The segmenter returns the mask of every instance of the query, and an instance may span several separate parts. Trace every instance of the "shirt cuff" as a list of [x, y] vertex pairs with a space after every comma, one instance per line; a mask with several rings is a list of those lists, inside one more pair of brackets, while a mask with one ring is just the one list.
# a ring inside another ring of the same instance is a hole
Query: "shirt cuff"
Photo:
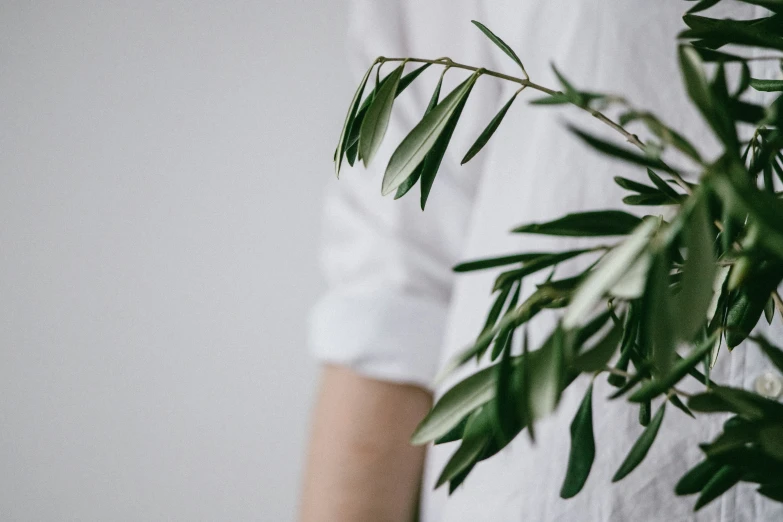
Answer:
[[445, 304], [418, 296], [374, 292], [373, 294], [330, 294], [321, 299], [311, 312], [309, 328], [309, 345], [311, 353], [321, 362], [345, 366], [366, 377], [404, 384], [414, 384], [431, 390], [439, 361], [447, 310]]

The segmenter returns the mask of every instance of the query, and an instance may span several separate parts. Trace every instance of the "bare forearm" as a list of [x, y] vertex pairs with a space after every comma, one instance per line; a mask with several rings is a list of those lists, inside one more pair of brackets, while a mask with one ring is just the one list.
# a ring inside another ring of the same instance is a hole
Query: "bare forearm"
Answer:
[[430, 394], [418, 387], [388, 383], [364, 378], [342, 367], [325, 367], [315, 411], [302, 500], [301, 522], [362, 522], [371, 521], [408, 522], [413, 519], [424, 456], [423, 448], [412, 447], [408, 442], [411, 433], [432, 404]]

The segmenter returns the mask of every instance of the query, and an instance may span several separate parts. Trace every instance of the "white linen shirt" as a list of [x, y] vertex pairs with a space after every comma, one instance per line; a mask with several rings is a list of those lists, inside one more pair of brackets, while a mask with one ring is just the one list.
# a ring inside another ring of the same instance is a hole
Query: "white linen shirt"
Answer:
[[[556, 218], [568, 212], [618, 208], [625, 193], [611, 181], [617, 175], [644, 181], [645, 170], [602, 157], [578, 142], [565, 128], [565, 120], [620, 142], [619, 137], [576, 108], [556, 109], [530, 106], [523, 102], [541, 95], [523, 91], [488, 147], [463, 168], [458, 163], [474, 139], [510, 95], [515, 86], [484, 76], [476, 86], [436, 179], [425, 212], [420, 211], [418, 186], [400, 201], [380, 197], [381, 178], [390, 154], [421, 116], [440, 72], [433, 66], [398, 98], [385, 143], [370, 169], [345, 167], [340, 181], [331, 182], [325, 208], [322, 261], [330, 288], [311, 314], [310, 347], [319, 360], [348, 366], [369, 377], [430, 387], [437, 368], [476, 337], [491, 302], [490, 290], [497, 270], [456, 276], [450, 268], [458, 261], [506, 253], [562, 250], [583, 244], [580, 240], [508, 234], [513, 225]], [[553, 62], [580, 89], [621, 94], [700, 144], [707, 142], [714, 152], [716, 143], [685, 96], [676, 60], [676, 33], [684, 27], [680, 17], [691, 4], [676, 0], [497, 0], [483, 2], [464, 0], [353, 0], [349, 45], [356, 82], [377, 56], [435, 58], [447, 55], [456, 61], [519, 75], [513, 63], [469, 23], [472, 18], [483, 22], [516, 49], [534, 82], [559, 89], [549, 62]], [[567, 390], [556, 413], [538, 425], [535, 446], [523, 434], [499, 454], [477, 465], [463, 485], [449, 498], [444, 488], [433, 492], [433, 483], [456, 446], [448, 444], [429, 449], [424, 480], [421, 514], [422, 522], [527, 521], [539, 522], [604, 521], [783, 521], [783, 509], [755, 493], [751, 485], [742, 484], [694, 515], [695, 497], [674, 497], [675, 481], [702, 458], [696, 443], [710, 441], [720, 430], [722, 418], [701, 416], [695, 421], [670, 406], [654, 445], [644, 462], [623, 481], [612, 485], [611, 478], [641, 431], [637, 409], [622, 400], [609, 401], [605, 378], [595, 382], [594, 419], [597, 457], [585, 489], [571, 501], [558, 498], [570, 449], [569, 425], [587, 384], [579, 379]], [[744, 345], [722, 354], [713, 375], [718, 382], [748, 388], [771, 366], [754, 346]], [[759, 17], [763, 9], [730, 2], [722, 13], [738, 18]], [[531, 339], [535, 347], [554, 323], [554, 315], [531, 322]], [[443, 95], [467, 74], [453, 69], [447, 74]], [[781, 323], [777, 317], [767, 335], [783, 340]], [[770, 78], [776, 64], [757, 63], [761, 73]], [[433, 391], [441, 394], [454, 380]], [[522, 288], [530, 293], [531, 281]]]

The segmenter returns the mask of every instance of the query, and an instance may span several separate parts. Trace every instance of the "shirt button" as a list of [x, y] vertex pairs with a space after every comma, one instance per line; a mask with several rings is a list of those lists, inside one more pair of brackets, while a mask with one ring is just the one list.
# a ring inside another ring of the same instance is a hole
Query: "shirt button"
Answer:
[[769, 399], [778, 399], [783, 391], [783, 378], [770, 370], [759, 375], [756, 379], [754, 385], [757, 393]]

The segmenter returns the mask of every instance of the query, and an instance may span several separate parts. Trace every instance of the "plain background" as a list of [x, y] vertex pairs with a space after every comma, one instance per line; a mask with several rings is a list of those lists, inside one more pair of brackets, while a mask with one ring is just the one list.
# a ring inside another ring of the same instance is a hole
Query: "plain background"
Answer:
[[1, 1], [0, 6], [0, 521], [293, 521], [316, 371], [305, 349], [305, 316], [322, 287], [316, 261], [321, 193], [334, 181], [331, 156], [355, 82], [344, 63], [345, 1]]

